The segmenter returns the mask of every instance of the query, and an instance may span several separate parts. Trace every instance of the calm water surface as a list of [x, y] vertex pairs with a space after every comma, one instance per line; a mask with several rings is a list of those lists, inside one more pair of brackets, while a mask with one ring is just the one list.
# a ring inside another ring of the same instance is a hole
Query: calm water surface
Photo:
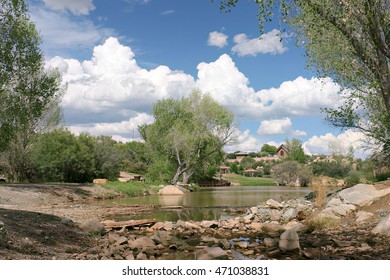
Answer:
[[105, 204], [128, 205], [156, 205], [166, 207], [181, 206], [183, 209], [159, 209], [150, 214], [139, 216], [130, 216], [120, 217], [121, 219], [150, 218], [156, 218], [157, 220], [164, 221], [168, 220], [175, 221], [179, 219], [184, 220], [207, 220], [228, 218], [229, 215], [227, 210], [255, 206], [271, 198], [278, 201], [286, 200], [307, 195], [311, 190], [308, 188], [299, 188], [268, 186], [245, 186], [241, 187], [230, 187], [204, 188], [197, 192], [192, 192], [181, 195], [172, 195], [168, 196], [154, 195], [140, 197], [119, 199], [107, 200], [100, 202]]

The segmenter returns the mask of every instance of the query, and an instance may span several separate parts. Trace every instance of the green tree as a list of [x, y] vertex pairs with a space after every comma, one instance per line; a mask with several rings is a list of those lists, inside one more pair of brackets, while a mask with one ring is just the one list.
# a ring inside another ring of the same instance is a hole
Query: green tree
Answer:
[[255, 162], [255, 161], [252, 157], [248, 156], [244, 158], [240, 161], [240, 165], [241, 167], [242, 165], [245, 170], [250, 169], [251, 169]]
[[175, 163], [176, 171], [173, 175], [171, 183], [176, 184], [182, 176], [184, 184], [197, 172], [204, 172], [205, 168], [215, 164], [219, 164], [223, 159], [222, 147], [231, 140], [236, 129], [233, 123], [233, 115], [225, 108], [212, 99], [209, 95], [204, 95], [197, 91], [193, 91], [190, 96], [179, 100], [169, 99], [158, 101], [153, 107], [153, 113], [155, 121], [153, 124], [141, 126], [140, 131], [154, 158], [162, 157]]
[[[263, 33], [265, 22], [270, 21], [274, 18], [274, 11], [279, 11], [279, 22], [285, 23], [293, 28], [298, 42], [305, 46], [308, 65], [318, 70], [319, 75], [331, 77], [346, 90], [342, 91], [345, 103], [337, 109], [325, 109], [328, 119], [334, 126], [355, 128], [363, 132], [373, 140], [371, 144], [382, 145], [382, 150], [379, 155], [385, 154], [388, 160], [390, 156], [389, 152], [390, 142], [390, 37], [390, 6], [388, 0], [278, 0], [256, 0], [259, 10], [258, 14], [260, 29]], [[221, 9], [229, 11], [240, 0], [220, 0]], [[287, 26], [283, 24], [282, 29], [286, 30]]]
[[265, 143], [262, 147], [260, 152], [262, 153], [266, 153], [268, 155], [276, 155], [277, 147], [272, 145], [266, 144]]
[[290, 140], [287, 139], [286, 142], [287, 155], [287, 159], [292, 161], [296, 161], [300, 163], [304, 163], [306, 159], [304, 151], [302, 147], [302, 142], [298, 139], [294, 138]]
[[272, 175], [276, 180], [279, 185], [296, 186], [301, 186], [303, 187], [308, 186], [312, 178], [313, 174], [310, 166], [304, 165], [299, 163], [295, 161], [288, 161], [275, 165], [272, 169]]
[[8, 166], [8, 172], [12, 180], [19, 181], [30, 180], [32, 171], [31, 154], [32, 143], [37, 134], [58, 124], [62, 117], [59, 103], [61, 98], [60, 77], [57, 71], [44, 69], [44, 57], [40, 49], [41, 40], [34, 24], [30, 22], [25, 1], [21, 0], [0, 0], [0, 7], [0, 103], [0, 151], [6, 152], [2, 154]]

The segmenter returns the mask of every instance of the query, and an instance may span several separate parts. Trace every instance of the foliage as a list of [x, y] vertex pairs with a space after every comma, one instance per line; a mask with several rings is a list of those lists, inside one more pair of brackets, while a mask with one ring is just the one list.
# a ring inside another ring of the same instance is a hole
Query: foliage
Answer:
[[360, 183], [361, 179], [360, 173], [357, 171], [351, 170], [348, 174], [348, 175], [345, 180], [346, 180], [348, 186], [353, 186], [359, 183]]
[[318, 176], [320, 175], [327, 176], [335, 178], [344, 178], [349, 173], [351, 169], [350, 165], [343, 164], [340, 162], [313, 162], [311, 164], [314, 175]]
[[235, 162], [231, 163], [229, 167], [230, 167], [231, 172], [237, 174], [239, 173], [239, 167], [237, 163], [238, 162]]
[[243, 166], [244, 170], [251, 169], [255, 162], [255, 161], [252, 157], [248, 156], [244, 158], [240, 161], [240, 166]]
[[137, 142], [129, 142], [125, 144], [118, 144], [117, 146], [120, 151], [122, 156], [121, 165], [121, 170], [127, 172], [141, 174], [145, 174], [151, 161], [149, 156], [147, 152], [147, 148], [145, 143]]
[[264, 144], [261, 149], [261, 153], [265, 153], [267, 155], [276, 155], [277, 149], [277, 147], [272, 145], [266, 144]]
[[[203, 174], [208, 173], [207, 170], [220, 163], [223, 159], [222, 147], [233, 139], [233, 134], [236, 129], [233, 123], [233, 114], [215, 101], [208, 95], [204, 95], [197, 91], [193, 91], [190, 96], [176, 100], [170, 98], [158, 101], [153, 107], [153, 114], [155, 121], [153, 124], [141, 126], [140, 132], [155, 161], [163, 162], [165, 166], [171, 167], [174, 164], [176, 172], [170, 173], [172, 177], [171, 182], [175, 185], [182, 176], [183, 182], [187, 183], [194, 174]], [[157, 167], [153, 161], [154, 171], [158, 172]]]
[[[344, 0], [340, 1], [332, 0], [256, 0], [259, 10], [258, 16], [261, 33], [263, 31], [264, 23], [273, 19], [275, 10], [279, 10], [279, 22], [283, 23], [282, 30], [286, 29], [285, 22], [295, 30], [297, 42], [305, 46], [308, 65], [318, 70], [319, 75], [331, 77], [346, 90], [343, 90], [344, 104], [336, 109], [326, 109], [327, 118], [332, 124], [343, 128], [348, 127], [355, 128], [363, 132], [372, 139], [369, 145], [375, 144], [380, 146], [382, 151], [386, 153], [386, 157], [390, 158], [389, 150], [390, 142], [390, 51], [389, 45], [390, 31], [390, 6], [387, 0]], [[238, 0], [220, 0], [222, 10], [228, 11], [237, 4]]]
[[60, 77], [57, 71], [44, 69], [44, 57], [40, 49], [41, 40], [34, 24], [30, 22], [25, 1], [21, 0], [0, 0], [0, 32], [1, 36], [0, 49], [0, 151], [4, 152], [1, 156], [11, 180], [16, 181], [23, 181], [30, 180], [34, 169], [31, 159], [32, 142], [37, 134], [52, 128], [60, 122], [62, 116], [59, 104], [62, 95], [60, 85]]
[[37, 172], [36, 177], [44, 181], [77, 182], [90, 182], [95, 178], [102, 178], [113, 179], [118, 177], [119, 173], [119, 152], [115, 146], [115, 142], [111, 138], [106, 136], [94, 137], [85, 133], [76, 136], [69, 131], [64, 129], [58, 129], [41, 135], [35, 145], [33, 157], [37, 167]]
[[236, 157], [236, 154], [234, 153], [227, 153], [226, 155], [226, 159], [234, 159], [235, 161]]
[[294, 186], [298, 181], [300, 186], [308, 186], [312, 178], [313, 174], [310, 166], [301, 164], [295, 161], [285, 161], [285, 162], [278, 164], [274, 166], [272, 171], [272, 175], [276, 180], [279, 185], [283, 185]]
[[298, 139], [294, 138], [291, 140], [286, 140], [286, 148], [288, 152], [287, 153], [287, 159], [292, 161], [296, 161], [300, 163], [304, 163], [306, 159], [304, 151], [302, 147], [302, 142]]

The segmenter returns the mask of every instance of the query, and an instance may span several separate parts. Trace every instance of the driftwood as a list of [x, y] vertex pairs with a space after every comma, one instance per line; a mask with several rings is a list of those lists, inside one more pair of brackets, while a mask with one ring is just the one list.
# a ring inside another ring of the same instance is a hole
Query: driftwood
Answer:
[[143, 226], [151, 226], [155, 224], [156, 223], [156, 219], [144, 219], [142, 220], [136, 220], [120, 221], [116, 222], [118, 221], [107, 220], [102, 222], [106, 229], [123, 229], [128, 227]]

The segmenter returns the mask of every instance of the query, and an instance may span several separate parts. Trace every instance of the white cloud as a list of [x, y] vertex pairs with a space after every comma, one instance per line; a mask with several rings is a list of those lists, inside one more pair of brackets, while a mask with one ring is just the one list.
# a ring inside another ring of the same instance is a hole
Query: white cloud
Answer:
[[292, 81], [287, 81], [281, 84], [279, 88], [273, 88], [261, 90], [257, 92], [251, 87], [249, 87], [249, 79], [238, 69], [230, 56], [226, 54], [219, 57], [216, 61], [208, 63], [203, 62], [198, 65], [198, 75], [197, 86], [203, 91], [208, 92], [218, 101], [223, 105], [226, 106], [240, 118], [258, 119], [261, 118], [271, 118], [276, 119], [291, 116], [302, 116], [319, 114], [322, 107], [328, 107], [333, 108], [338, 105], [339, 99], [338, 93], [341, 88], [329, 78], [314, 78], [308, 79], [299, 77]]
[[89, 14], [90, 11], [95, 9], [95, 7], [92, 2], [94, 1], [92, 0], [43, 0], [46, 6], [52, 9], [57, 10], [68, 10], [72, 13], [76, 15], [85, 15]]
[[226, 145], [224, 149], [227, 152], [233, 152], [238, 151], [253, 152], [258, 151], [262, 148], [261, 147], [259, 143], [259, 140], [251, 135], [250, 136], [250, 131], [249, 129], [242, 132], [238, 131], [238, 133], [236, 142], [229, 145]]
[[258, 134], [263, 135], [288, 135], [305, 136], [306, 132], [298, 130], [293, 130], [292, 127], [292, 122], [290, 118], [282, 118], [284, 119], [266, 120], [262, 121], [258, 130]]
[[161, 15], [167, 15], [175, 13], [175, 10], [166, 10], [162, 12]]
[[32, 21], [35, 22], [44, 42], [43, 47], [46, 55], [53, 56], [59, 54], [59, 50], [71, 50], [90, 49], [103, 40], [108, 37], [116, 33], [111, 29], [96, 26], [93, 22], [83, 17], [75, 19], [70, 17], [68, 14], [55, 12], [39, 6], [30, 6], [30, 13]]
[[62, 103], [65, 113], [65, 121], [75, 124], [94, 123], [104, 120], [116, 122], [133, 117], [140, 112], [150, 112], [153, 104], [157, 100], [170, 97], [177, 98], [188, 94], [195, 86], [195, 81], [191, 76], [178, 71], [172, 71], [166, 66], [160, 66], [149, 71], [138, 66], [134, 54], [130, 48], [120, 44], [116, 38], [108, 38], [103, 45], [95, 47], [92, 58], [83, 62], [73, 59], [65, 59], [57, 56], [46, 63], [50, 67], [58, 67], [63, 77], [63, 81], [67, 83], [68, 87]]
[[279, 30], [273, 29], [273, 30], [260, 36], [260, 38], [249, 39], [246, 34], [238, 34], [234, 36], [233, 41], [237, 44], [232, 47], [232, 51], [240, 56], [249, 56], [247, 55], [255, 56], [260, 53], [261, 54], [269, 53], [274, 54], [280, 54], [284, 53], [287, 49], [283, 44], [283, 41], [281, 41], [280, 32]]
[[349, 129], [337, 136], [330, 133], [318, 136], [314, 136], [302, 144], [305, 150], [308, 154], [331, 154], [332, 152], [330, 147], [332, 146], [336, 148], [339, 152], [343, 153], [347, 153], [351, 145], [355, 150], [355, 156], [362, 157], [366, 157], [368, 152], [364, 150], [363, 145], [365, 138], [364, 133], [354, 131]]
[[228, 44], [227, 42], [228, 36], [223, 33], [215, 31], [209, 33], [208, 44], [208, 45], [213, 46], [217, 46], [217, 47], [221, 48], [227, 45]]

